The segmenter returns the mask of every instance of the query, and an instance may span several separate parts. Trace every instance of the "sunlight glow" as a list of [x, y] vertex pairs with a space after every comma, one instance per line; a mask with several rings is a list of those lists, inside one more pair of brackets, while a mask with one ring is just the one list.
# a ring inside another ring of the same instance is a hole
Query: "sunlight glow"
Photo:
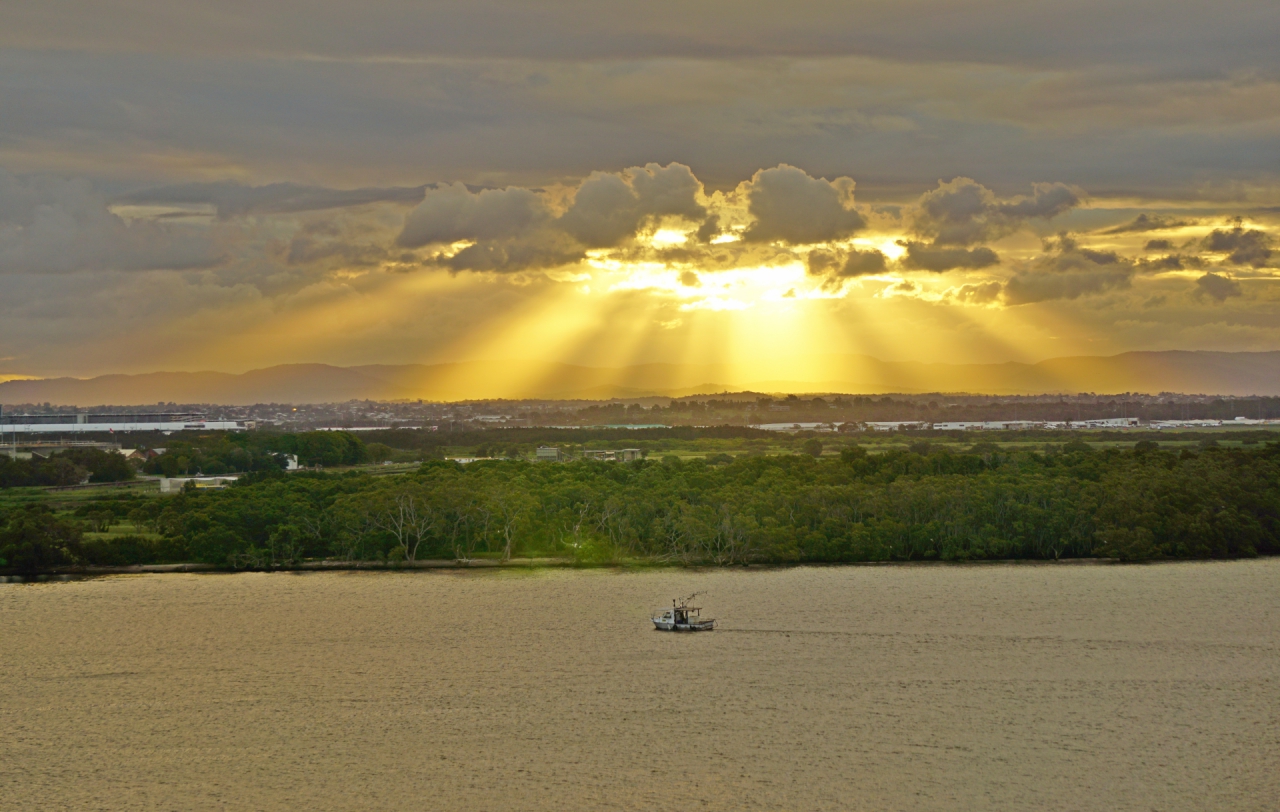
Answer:
[[710, 296], [702, 299], [680, 305], [680, 310], [686, 312], [696, 310], [729, 311], [745, 310], [753, 305], [736, 299], [722, 298], [718, 296]]
[[901, 243], [902, 237], [877, 238], [855, 238], [850, 243], [859, 250], [866, 250], [873, 249], [878, 250], [890, 260], [895, 261], [905, 255], [906, 249]]
[[[720, 251], [739, 266], [717, 257], [715, 266], [613, 249], [591, 249], [582, 261], [543, 271], [485, 275], [429, 271], [389, 264], [375, 271], [360, 265], [333, 269], [326, 281], [302, 289], [266, 313], [266, 301], [244, 313], [258, 327], [219, 332], [199, 314], [176, 325], [189, 332], [217, 332], [226, 337], [202, 347], [199, 358], [247, 355], [265, 345], [285, 356], [339, 351], [351, 341], [401, 341], [409, 361], [471, 360], [492, 364], [483, 372], [446, 372], [444, 386], [456, 397], [517, 397], [532, 391], [555, 391], [565, 364], [618, 369], [637, 364], [680, 363], [696, 366], [686, 383], [693, 389], [753, 381], [759, 391], [875, 390], [879, 370], [866, 356], [897, 358], [946, 353], [982, 357], [1034, 358], [1095, 350], [1053, 307], [1009, 307], [998, 294], [1008, 269], [957, 271], [944, 275], [907, 271], [896, 262], [906, 253], [898, 235], [873, 232], [851, 239], [785, 252], [751, 244]], [[807, 255], [814, 251], [845, 252], [880, 250], [892, 264], [880, 273], [852, 277], [810, 271]], [[686, 245], [693, 234], [672, 223], [638, 239], [655, 247]], [[481, 295], [503, 303], [491, 310], [456, 319], [445, 301], [473, 300]], [[644, 390], [643, 381], [604, 381], [588, 395], [603, 397]], [[1194, 283], [1202, 269], [1148, 271], [1142, 280]], [[1029, 242], [1000, 249], [1014, 264], [1034, 261], [1042, 249]], [[714, 241], [721, 244], [741, 241], [742, 229], [734, 225]], [[442, 248], [436, 257], [452, 255], [472, 244], [464, 240]], [[933, 387], [928, 369], [920, 367], [919, 392]], [[306, 327], [323, 323], [324, 339]]]
[[663, 228], [656, 231], [649, 240], [654, 246], [667, 246], [681, 244], [687, 241], [688, 237], [688, 233], [672, 229], [667, 229]]

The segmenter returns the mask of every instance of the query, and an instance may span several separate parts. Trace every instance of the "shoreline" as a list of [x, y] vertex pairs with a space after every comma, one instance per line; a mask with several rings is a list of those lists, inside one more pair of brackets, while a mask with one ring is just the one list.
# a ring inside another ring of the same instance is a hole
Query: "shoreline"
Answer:
[[311, 561], [285, 566], [266, 568], [235, 568], [223, 565], [196, 563], [183, 563], [98, 567], [93, 566], [63, 567], [35, 573], [0, 573], [0, 584], [80, 580], [93, 577], [133, 574], [194, 574], [349, 572], [359, 571], [382, 572], [405, 572], [447, 570], [613, 569], [618, 570], [662, 569], [746, 569], [767, 570], [800, 567], [953, 567], [1018, 566], [1099, 566], [1161, 564], [1214, 561], [1233, 561], [1246, 559], [1168, 559], [1128, 562], [1107, 558], [1066, 558], [1060, 559], [1002, 559], [959, 561], [898, 561], [800, 562], [735, 564], [687, 563], [638, 560], [618, 562], [583, 563], [565, 559], [513, 559], [507, 562], [484, 560], [459, 561], [451, 560], [424, 560], [408, 562], [348, 561]]
[[1259, 555], [1251, 558], [1209, 558], [1149, 559], [1138, 561], [1125, 561], [1109, 558], [1005, 559], [954, 561], [924, 560], [905, 561], [793, 562], [765, 562], [745, 564], [690, 563], [638, 560], [614, 562], [577, 562], [561, 558], [515, 559], [505, 562], [481, 559], [467, 561], [447, 560], [423, 560], [407, 562], [351, 561], [309, 561], [291, 565], [266, 568], [237, 568], [198, 562], [119, 566], [84, 566], [64, 567], [33, 573], [0, 572], [0, 584], [60, 582], [115, 575], [144, 574], [158, 575], [171, 574], [301, 573], [318, 572], [404, 572], [450, 570], [466, 571], [485, 570], [603, 570], [654, 570], [658, 569], [689, 570], [739, 569], [772, 570], [805, 567], [835, 568], [844, 567], [918, 567], [1137, 566], [1192, 563], [1228, 562], [1277, 558], [1271, 555]]

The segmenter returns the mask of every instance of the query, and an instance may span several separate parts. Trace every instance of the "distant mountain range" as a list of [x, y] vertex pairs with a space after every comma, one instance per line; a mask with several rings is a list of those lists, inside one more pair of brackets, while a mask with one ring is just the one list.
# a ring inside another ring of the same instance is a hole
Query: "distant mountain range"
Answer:
[[959, 365], [885, 361], [862, 355], [834, 355], [805, 359], [803, 369], [822, 369], [822, 375], [786, 373], [799, 367], [781, 361], [760, 365], [771, 374], [750, 373], [727, 365], [657, 364], [605, 367], [526, 361], [481, 361], [427, 365], [376, 365], [341, 367], [319, 364], [282, 365], [236, 374], [213, 372], [161, 372], [132, 375], [105, 375], [87, 379], [65, 378], [16, 380], [0, 383], [0, 404], [47, 403], [62, 405], [142, 405], [162, 402], [240, 404], [341, 402], [354, 399], [388, 400], [543, 399], [599, 399], [706, 394], [734, 391], [859, 394], [936, 392], [998, 394], [1169, 392], [1232, 395], [1280, 395], [1280, 352], [1242, 352], [1166, 351], [1056, 358], [1033, 364], [1016, 363]]

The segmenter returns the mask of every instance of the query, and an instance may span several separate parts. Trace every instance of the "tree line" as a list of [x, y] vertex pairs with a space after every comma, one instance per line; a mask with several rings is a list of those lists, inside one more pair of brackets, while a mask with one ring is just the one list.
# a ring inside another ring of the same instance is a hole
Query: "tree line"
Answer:
[[[1132, 450], [1093, 450], [1079, 441], [1043, 452], [1006, 451], [980, 445], [963, 454], [926, 445], [871, 456], [858, 446], [843, 449], [838, 458], [792, 455], [681, 461], [673, 457], [624, 463], [581, 461], [564, 464], [498, 460], [468, 464], [431, 460], [407, 475], [254, 472], [224, 491], [190, 491], [164, 498], [124, 498], [100, 502], [93, 508], [136, 527], [123, 552], [107, 540], [83, 537], [91, 516], [59, 517], [40, 507], [11, 510], [0, 536], [0, 555], [9, 567], [79, 563], [196, 561], [243, 568], [271, 568], [319, 558], [390, 561], [558, 556], [585, 563], [638, 560], [729, 565], [751, 563], [1019, 559], [1108, 557], [1126, 560], [1241, 557], [1280, 552], [1280, 445], [1173, 451], [1142, 443]], [[37, 554], [42, 523], [49, 528], [50, 549]]]
[[135, 478], [135, 470], [127, 460], [119, 454], [92, 448], [73, 448], [51, 454], [47, 457], [33, 456], [29, 459], [17, 459], [6, 455], [0, 457], [0, 488], [43, 486], [65, 486], [91, 482], [109, 482], [126, 481]]
[[[204, 435], [189, 439], [165, 438], [164, 453], [149, 458], [140, 465], [143, 473], [172, 477], [198, 474], [214, 476], [232, 473], [278, 470], [286, 468], [285, 455], [294, 455], [302, 466], [333, 466], [352, 465], [381, 460], [389, 450], [378, 444], [367, 445], [354, 435], [342, 432], [308, 432], [302, 433], [243, 432]], [[134, 479], [137, 472], [132, 463], [120, 454], [95, 448], [72, 448], [55, 452], [46, 457], [33, 455], [29, 460], [0, 455], [0, 488], [73, 485], [89, 482], [119, 482]]]

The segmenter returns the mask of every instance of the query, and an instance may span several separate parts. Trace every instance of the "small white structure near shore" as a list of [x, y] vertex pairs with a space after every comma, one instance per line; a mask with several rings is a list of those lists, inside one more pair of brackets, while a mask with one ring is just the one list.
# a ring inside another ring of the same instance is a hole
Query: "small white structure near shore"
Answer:
[[217, 476], [160, 477], [160, 493], [174, 493], [182, 491], [190, 481], [196, 489], [219, 489], [224, 488], [238, 479], [240, 475]]

